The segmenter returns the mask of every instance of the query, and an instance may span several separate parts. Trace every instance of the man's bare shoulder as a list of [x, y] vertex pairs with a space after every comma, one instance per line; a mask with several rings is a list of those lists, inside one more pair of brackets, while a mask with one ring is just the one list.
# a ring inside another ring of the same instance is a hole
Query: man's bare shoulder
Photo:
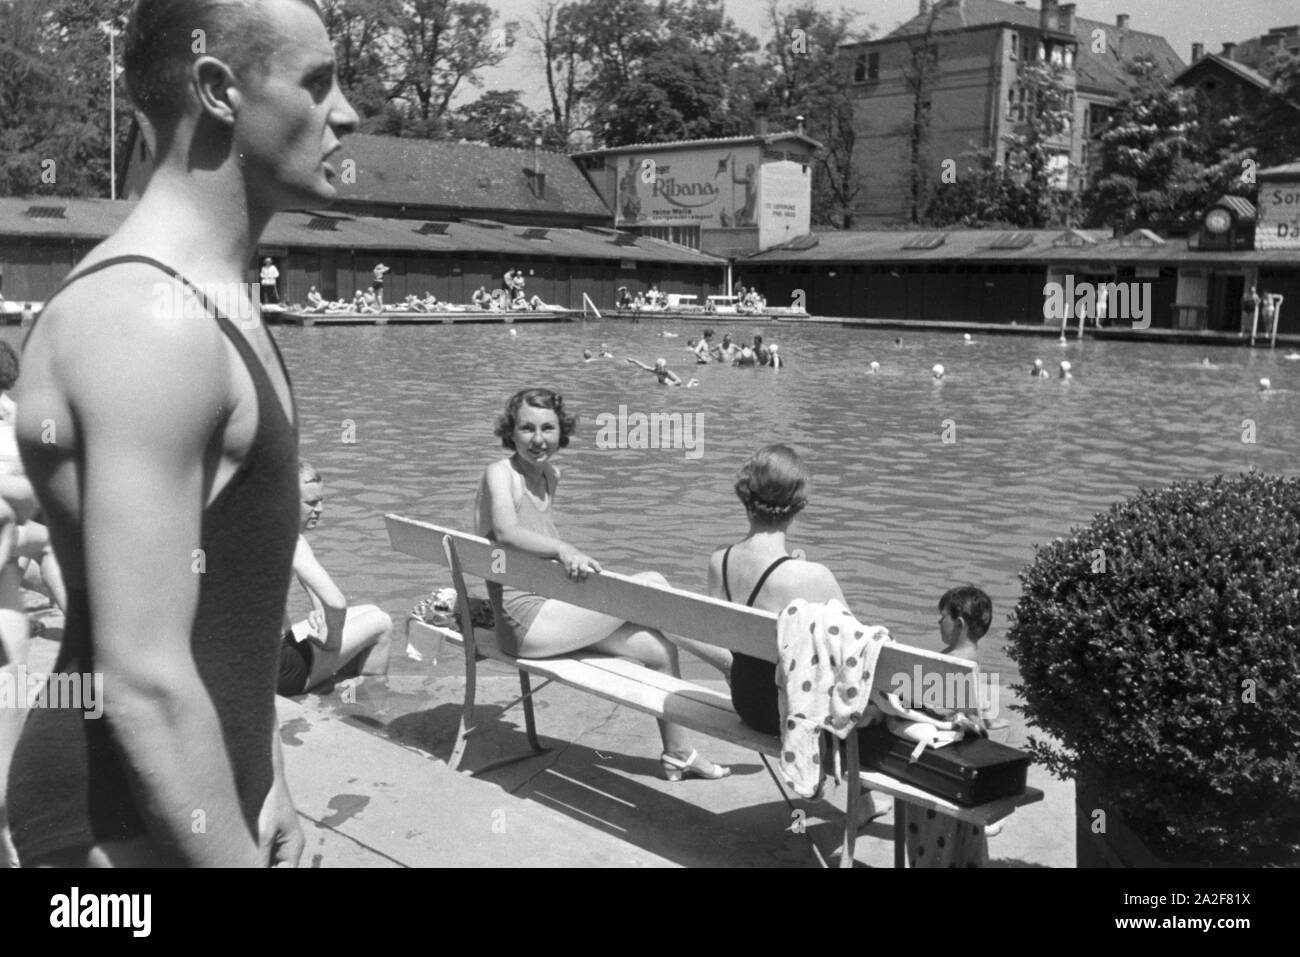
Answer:
[[222, 331], [215, 320], [167, 274], [142, 264], [128, 263], [85, 276], [57, 296], [43, 312], [24, 350], [24, 370], [58, 387], [70, 402], [114, 404], [113, 395], [129, 402], [147, 398], [161, 402], [181, 401], [179, 412], [196, 400], [207, 403], [228, 391], [230, 382]]

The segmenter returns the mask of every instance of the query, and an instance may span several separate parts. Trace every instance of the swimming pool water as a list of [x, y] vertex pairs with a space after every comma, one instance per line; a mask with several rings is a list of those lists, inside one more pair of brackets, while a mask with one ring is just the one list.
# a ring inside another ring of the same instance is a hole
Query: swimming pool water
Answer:
[[[1250, 469], [1300, 475], [1300, 365], [1277, 352], [1148, 344], [986, 336], [967, 346], [959, 334], [859, 330], [835, 326], [714, 322], [716, 333], [778, 341], [789, 364], [783, 371], [695, 365], [684, 344], [701, 329], [684, 323], [647, 320], [512, 326], [277, 328], [276, 333], [293, 376], [302, 420], [302, 452], [325, 474], [325, 514], [312, 539], [318, 555], [353, 601], [377, 601], [400, 622], [416, 598], [447, 581], [446, 573], [391, 552], [381, 518], [388, 511], [466, 528], [477, 479], [488, 462], [505, 454], [491, 430], [508, 394], [531, 384], [558, 388], [581, 420], [573, 443], [561, 456], [556, 519], [568, 539], [617, 571], [658, 568], [677, 586], [704, 591], [708, 553], [744, 535], [744, 514], [732, 491], [733, 474], [752, 450], [765, 443], [786, 442], [800, 449], [814, 475], [810, 504], [791, 529], [790, 544], [832, 568], [860, 620], [889, 626], [895, 638], [938, 648], [936, 599], [952, 584], [977, 583], [994, 599], [994, 624], [981, 649], [984, 667], [1003, 671], [1003, 687], [1017, 679], [1001, 643], [1018, 594], [1017, 573], [1044, 544], [1140, 488]], [[598, 416], [618, 416], [620, 404], [632, 413], [676, 412], [700, 415], [699, 449], [597, 448]], [[629, 355], [651, 364], [659, 355], [698, 388], [668, 389], [622, 360]], [[617, 358], [583, 364], [581, 352], [604, 342]], [[1034, 380], [1027, 371], [1040, 356], [1054, 377]], [[1061, 359], [1072, 363], [1073, 380], [1055, 378]], [[930, 376], [936, 361], [947, 368], [941, 383]], [[1272, 392], [1258, 392], [1259, 378], [1271, 379]], [[396, 670], [420, 667], [397, 656]], [[1242, 441], [1253, 422], [1254, 442]]]

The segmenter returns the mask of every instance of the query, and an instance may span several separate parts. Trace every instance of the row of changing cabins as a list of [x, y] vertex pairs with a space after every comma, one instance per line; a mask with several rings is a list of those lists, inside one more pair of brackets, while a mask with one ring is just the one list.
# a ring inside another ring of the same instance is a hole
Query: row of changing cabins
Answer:
[[[527, 228], [484, 220], [433, 222], [322, 214], [283, 213], [268, 228], [257, 258], [272, 256], [279, 269], [281, 298], [302, 303], [313, 285], [328, 299], [346, 298], [369, 285], [375, 263], [386, 263], [385, 300], [391, 302], [432, 291], [441, 301], [468, 303], [477, 287], [497, 288], [508, 268], [524, 270], [528, 294], [581, 311], [584, 293], [599, 309], [613, 309], [619, 286], [706, 298], [730, 292], [729, 283], [758, 288], [770, 306], [801, 306], [812, 316], [1031, 325], [1054, 324], [1044, 316], [1044, 284], [1071, 275], [1075, 282], [1150, 282], [1153, 330], [1237, 332], [1241, 327], [1241, 301], [1251, 286], [1286, 297], [1278, 332], [1284, 337], [1300, 334], [1300, 253], [1292, 249], [1203, 251], [1194, 239], [1162, 239], [1144, 231], [1117, 238], [1108, 231], [1063, 230], [1005, 231], [989, 230], [833, 232], [814, 234], [733, 262], [695, 250], [612, 228]], [[47, 299], [79, 258], [114, 230], [131, 208], [129, 201], [0, 199], [0, 293], [10, 304]], [[249, 282], [257, 282], [257, 262], [249, 262]]]

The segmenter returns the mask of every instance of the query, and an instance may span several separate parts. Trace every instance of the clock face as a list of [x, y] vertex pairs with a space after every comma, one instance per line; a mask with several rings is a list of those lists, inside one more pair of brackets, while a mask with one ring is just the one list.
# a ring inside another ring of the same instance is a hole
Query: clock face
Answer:
[[1206, 216], [1204, 222], [1207, 229], [1210, 233], [1220, 234], [1228, 231], [1231, 226], [1231, 216], [1226, 210], [1219, 208], [1210, 211]]

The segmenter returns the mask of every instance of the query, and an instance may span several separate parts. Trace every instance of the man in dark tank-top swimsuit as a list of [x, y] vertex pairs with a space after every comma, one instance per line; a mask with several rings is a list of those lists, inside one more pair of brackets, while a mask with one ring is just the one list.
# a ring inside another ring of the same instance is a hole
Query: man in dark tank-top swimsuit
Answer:
[[[304, 844], [282, 770], [274, 701], [279, 639], [298, 525], [297, 418], [287, 372], [257, 310], [255, 265], [259, 238], [274, 212], [325, 207], [336, 194], [330, 157], [358, 120], [336, 82], [333, 50], [318, 11], [310, 0], [215, 5], [189, 0], [136, 0], [126, 34], [124, 61], [128, 90], [154, 132], [159, 155], [146, 192], [119, 230], [78, 264], [34, 327], [26, 347], [17, 428], [23, 459], [41, 501], [69, 591], [67, 626], [54, 671], [59, 675], [102, 674], [105, 707], [96, 721], [73, 709], [34, 709], [14, 754], [8, 798], [13, 839], [23, 865], [296, 865]], [[204, 54], [192, 49], [196, 29], [207, 37]]]

